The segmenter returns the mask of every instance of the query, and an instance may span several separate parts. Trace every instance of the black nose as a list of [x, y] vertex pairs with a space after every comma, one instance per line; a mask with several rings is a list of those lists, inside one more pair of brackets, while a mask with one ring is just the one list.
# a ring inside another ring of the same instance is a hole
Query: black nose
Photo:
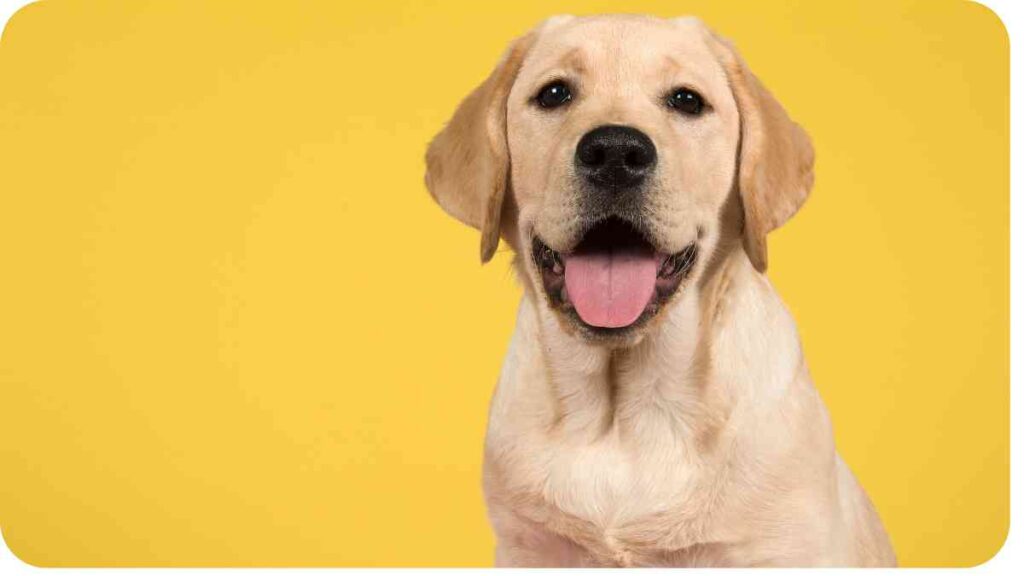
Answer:
[[576, 168], [578, 173], [594, 186], [618, 190], [635, 187], [641, 184], [653, 169], [657, 160], [657, 152], [652, 140], [642, 132], [632, 127], [617, 125], [606, 125], [597, 128], [584, 135], [578, 143], [576, 151]]

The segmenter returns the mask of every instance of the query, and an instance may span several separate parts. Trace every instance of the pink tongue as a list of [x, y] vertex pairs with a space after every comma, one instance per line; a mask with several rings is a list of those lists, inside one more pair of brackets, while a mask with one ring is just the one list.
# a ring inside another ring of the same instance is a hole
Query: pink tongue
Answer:
[[654, 255], [641, 252], [611, 251], [564, 256], [566, 286], [570, 300], [581, 319], [589, 325], [596, 327], [616, 328], [628, 326], [637, 320], [651, 299], [654, 291], [657, 274], [657, 261]]

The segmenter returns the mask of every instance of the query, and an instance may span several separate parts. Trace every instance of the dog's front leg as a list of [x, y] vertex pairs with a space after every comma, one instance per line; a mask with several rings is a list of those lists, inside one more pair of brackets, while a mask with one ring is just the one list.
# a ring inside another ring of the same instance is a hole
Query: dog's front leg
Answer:
[[510, 512], [505, 506], [492, 502], [489, 507], [490, 515], [497, 541], [495, 563], [496, 567], [578, 567], [595, 565], [584, 548], [565, 537], [550, 531], [540, 524]]
[[495, 557], [495, 566], [500, 567], [577, 567], [593, 565], [587, 558], [585, 550], [564, 537], [545, 531], [539, 531], [529, 528], [513, 533], [499, 534]]

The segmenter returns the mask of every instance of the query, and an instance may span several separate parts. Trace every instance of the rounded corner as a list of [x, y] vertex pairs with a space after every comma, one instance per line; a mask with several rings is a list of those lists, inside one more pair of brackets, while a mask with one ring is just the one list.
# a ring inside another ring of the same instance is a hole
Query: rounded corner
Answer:
[[[34, 562], [19, 554], [11, 544], [4, 534], [5, 530], [1, 524], [0, 527], [0, 546], [6, 549], [8, 553], [6, 556], [12, 558], [21, 563], [26, 567], [34, 569], [46, 568], [46, 566]], [[3, 559], [5, 555], [0, 550], [0, 564], [3, 564]]]
[[1011, 529], [1011, 521], [1008, 519], [1003, 528], [1001, 536], [998, 541], [998, 544], [992, 552], [985, 558], [979, 561], [967, 564], [963, 567], [970, 569], [975, 569], [980, 568], [990, 563], [997, 558], [1006, 550], [1006, 545], [1009, 540], [1009, 537]]
[[981, 8], [983, 13], [987, 14], [987, 17], [994, 20], [997, 28], [1000, 32], [1000, 36], [1002, 45], [1005, 50], [1009, 50], [1010, 35], [1002, 16], [992, 7], [985, 3], [984, 0], [969, 0], [964, 4], [969, 5], [973, 5]]
[[3, 40], [6, 36], [12, 22], [20, 18], [24, 17], [24, 15], [29, 8], [41, 4], [40, 0], [31, 0], [18, 8], [11, 13], [0, 27], [0, 46], [2, 46]]

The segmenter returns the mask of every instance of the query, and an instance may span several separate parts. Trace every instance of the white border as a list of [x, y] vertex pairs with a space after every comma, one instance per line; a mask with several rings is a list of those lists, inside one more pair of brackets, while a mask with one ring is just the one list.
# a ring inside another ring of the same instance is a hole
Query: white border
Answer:
[[1022, 433], [1021, 419], [1024, 415], [1024, 401], [1019, 393], [1022, 375], [1014, 360], [1024, 357], [1024, 345], [1013, 335], [1022, 333], [1024, 318], [1019, 307], [1013, 305], [1014, 297], [1019, 295], [1024, 247], [1024, 238], [1017, 229], [1017, 225], [1024, 221], [1023, 206], [1019, 200], [1022, 191], [1019, 170], [1023, 159], [1021, 149], [1017, 146], [1022, 140], [1024, 126], [1014, 108], [1013, 97], [1020, 94], [1022, 49], [1019, 41], [1024, 33], [1024, 10], [1018, 0], [976, 0], [993, 11], [1001, 20], [1009, 36], [1010, 54], [1010, 196], [1011, 219], [1010, 234], [1011, 283], [1010, 382], [1010, 502], [1011, 510], [1009, 531], [1003, 547], [992, 559], [978, 567], [975, 571], [987, 573], [1020, 573], [1024, 563], [1024, 543], [1019, 528], [1024, 520], [1024, 509], [1018, 497], [1024, 493], [1024, 482], [1021, 475], [1021, 466], [1024, 461], [1024, 439]]
[[[1024, 344], [1012, 335], [1021, 333], [1024, 328], [1024, 315], [1019, 307], [1014, 307], [1011, 300], [1011, 499], [1011, 524], [1007, 541], [994, 558], [978, 567], [969, 570], [975, 573], [988, 574], [1020, 573], [1024, 563], [1024, 556], [1021, 532], [1013, 529], [1022, 525], [1024, 510], [1018, 498], [1024, 494], [1024, 484], [1021, 477], [1024, 446], [1023, 429], [1019, 424], [1024, 413], [1024, 399], [1012, 390], [1020, 388], [1021, 372], [1014, 369], [1012, 360], [1024, 357]], [[1011, 298], [1016, 295], [1021, 284], [1022, 262], [1024, 255], [1024, 236], [1016, 230], [1015, 225], [1024, 222], [1024, 204], [1013, 199], [1022, 195], [1020, 178], [1017, 173], [1018, 167], [1024, 164], [1021, 151], [1015, 144], [1022, 142], [1022, 124], [1019, 116], [1014, 114], [1011, 101]], [[988, 7], [1001, 19], [1010, 37], [1011, 95], [1020, 94], [1021, 64], [1024, 54], [1017, 42], [1024, 33], [1024, 4], [1018, 0], [981, 0], [977, 2]], [[7, 575], [35, 574], [42, 570], [19, 560], [2, 540], [0, 531], [0, 574]], [[134, 574], [155, 569], [151, 568], [114, 569], [110, 568], [68, 568], [61, 572], [98, 573]], [[23, 0], [0, 0], [0, 22], [6, 24], [16, 11], [30, 3]], [[395, 568], [374, 569], [358, 568], [285, 568], [276, 570], [286, 572], [305, 570], [346, 570], [358, 573], [384, 573], [411, 570]], [[214, 568], [189, 569], [181, 568], [159, 569], [169, 575], [207, 573], [219, 570]], [[265, 569], [249, 568], [233, 568], [229, 570], [253, 575]], [[953, 568], [919, 569], [931, 572], [948, 572], [965, 570]], [[796, 574], [798, 569], [782, 569], [779, 573]], [[758, 573], [758, 569], [741, 569], [736, 572]], [[475, 572], [490, 569], [480, 568], [460, 569]], [[594, 573], [590, 568], [576, 573]], [[653, 573], [649, 570], [643, 570], [645, 576]], [[708, 574], [711, 570], [696, 570]], [[807, 574], [806, 570], [800, 570], [799, 574]], [[626, 569], [628, 573], [639, 569]], [[891, 568], [879, 572], [892, 572]]]

